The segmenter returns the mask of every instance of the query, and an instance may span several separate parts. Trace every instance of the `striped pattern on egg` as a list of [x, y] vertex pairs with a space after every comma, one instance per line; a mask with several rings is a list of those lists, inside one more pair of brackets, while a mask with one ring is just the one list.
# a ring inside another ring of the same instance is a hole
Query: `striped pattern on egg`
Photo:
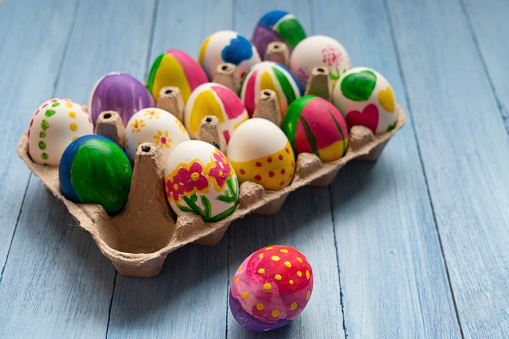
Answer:
[[316, 154], [322, 161], [327, 162], [336, 160], [342, 157], [346, 152], [348, 144], [348, 130], [346, 122], [340, 112], [329, 102], [322, 98], [315, 96], [305, 96], [294, 101], [290, 106], [282, 123], [282, 129], [288, 138], [295, 152], [300, 153], [306, 152]]
[[276, 93], [280, 110], [281, 118], [283, 118], [288, 108], [292, 101], [300, 97], [300, 89], [295, 79], [288, 69], [277, 63], [269, 61], [265, 61], [257, 64], [251, 68], [245, 77], [241, 85], [240, 96], [250, 116], [252, 116], [254, 112], [262, 91], [267, 89], [272, 90]]
[[151, 68], [148, 80], [147, 87], [157, 103], [160, 90], [164, 87], [168, 86], [179, 87], [184, 103], [186, 103], [192, 92], [200, 85], [208, 81], [206, 74], [200, 65], [191, 57], [186, 53], [182, 51], [173, 49], [159, 55], [154, 62]]
[[246, 110], [238, 96], [230, 89], [222, 85], [215, 83], [206, 83], [199, 86], [190, 96], [185, 108], [185, 125], [190, 135], [193, 139], [197, 139], [199, 135], [200, 125], [201, 121], [205, 116], [212, 115], [216, 116], [219, 120], [220, 128], [224, 135], [226, 142], [228, 143], [233, 132], [240, 124], [248, 119], [248, 115]]
[[39, 164], [45, 165], [58, 166], [63, 153], [69, 144], [73, 141], [82, 136], [94, 133], [94, 127], [90, 117], [82, 106], [68, 99], [62, 98], [48, 100], [37, 109], [30, 123], [28, 131], [28, 142], [29, 154], [33, 161]]

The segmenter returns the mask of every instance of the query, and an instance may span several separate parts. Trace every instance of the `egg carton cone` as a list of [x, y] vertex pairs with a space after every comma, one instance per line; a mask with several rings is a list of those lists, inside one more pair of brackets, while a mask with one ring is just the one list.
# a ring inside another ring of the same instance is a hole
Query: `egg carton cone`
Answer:
[[[397, 122], [395, 128], [384, 134], [374, 135], [371, 130], [362, 126], [355, 126], [350, 129], [349, 145], [346, 154], [338, 160], [324, 163], [315, 154], [303, 153], [297, 155], [295, 175], [291, 184], [277, 191], [266, 191], [263, 186], [253, 182], [244, 182], [240, 185], [238, 206], [231, 215], [217, 222], [204, 222], [200, 216], [190, 212], [186, 212], [176, 215], [169, 206], [164, 189], [164, 170], [162, 154], [153, 143], [142, 143], [137, 150], [128, 202], [117, 216], [109, 216], [101, 205], [93, 204], [77, 204], [67, 199], [62, 195], [59, 182], [58, 167], [40, 165], [32, 161], [28, 152], [28, 133], [21, 136], [17, 149], [18, 154], [25, 162], [27, 166], [41, 181], [53, 195], [63, 202], [81, 229], [90, 233], [103, 254], [110, 259], [117, 271], [122, 275], [142, 277], [153, 277], [159, 274], [165, 260], [169, 253], [187, 244], [214, 245], [220, 242], [230, 223], [251, 213], [270, 215], [278, 213], [290, 193], [306, 185], [325, 187], [330, 185], [341, 168], [353, 159], [372, 161], [376, 160], [389, 140], [404, 124], [406, 119], [404, 109], [396, 103]], [[125, 145], [125, 128], [119, 115], [112, 111], [101, 112], [96, 125], [96, 133], [112, 139], [120, 145]], [[183, 103], [178, 88], [166, 87], [161, 90], [157, 106], [169, 110], [175, 115], [183, 118]], [[203, 118], [201, 126], [200, 139], [225, 147], [220, 138], [218, 119], [211, 116]], [[256, 115], [272, 120], [280, 119], [274, 91], [268, 91], [263, 95], [265, 103]], [[328, 95], [328, 90], [316, 84], [325, 83], [319, 69], [313, 81], [314, 87], [307, 90], [308, 94]], [[237, 75], [229, 66], [223, 70], [226, 75], [220, 81], [235, 84], [229, 77]]]

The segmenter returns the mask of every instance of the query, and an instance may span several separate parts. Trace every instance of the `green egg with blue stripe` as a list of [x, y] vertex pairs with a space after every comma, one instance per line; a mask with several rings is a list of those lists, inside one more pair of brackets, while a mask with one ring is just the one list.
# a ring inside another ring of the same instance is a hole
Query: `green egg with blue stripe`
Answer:
[[123, 150], [111, 140], [97, 135], [86, 135], [75, 140], [67, 147], [62, 156], [59, 167], [59, 180], [62, 194], [69, 200], [76, 203], [90, 203], [102, 205], [106, 212], [111, 215], [119, 213], [126, 203], [130, 188], [132, 176], [132, 170], [129, 160]]
[[347, 150], [349, 137], [347, 125], [341, 113], [329, 102], [322, 98], [315, 96], [305, 96], [293, 101], [289, 108], [282, 123], [282, 129], [296, 153], [314, 153], [324, 162], [328, 162], [337, 160], [344, 156]]

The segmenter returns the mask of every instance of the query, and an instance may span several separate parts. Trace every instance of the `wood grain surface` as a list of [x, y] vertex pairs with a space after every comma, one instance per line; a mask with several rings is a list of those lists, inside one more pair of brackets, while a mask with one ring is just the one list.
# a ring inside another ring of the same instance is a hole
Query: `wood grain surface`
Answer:
[[[138, 0], [114, 1], [84, 0], [64, 1], [0, 0], [0, 104], [4, 134], [0, 141], [5, 157], [0, 166], [0, 276], [0, 338], [224, 338], [262, 337], [277, 338], [505, 338], [509, 337], [509, 141], [508, 30], [509, 3], [503, 0], [390, 1], [386, 0], [204, 1]], [[280, 8], [296, 15], [308, 35], [329, 35], [345, 45], [354, 66], [368, 66], [382, 73], [393, 87], [394, 95], [407, 112], [407, 125], [392, 138], [377, 162], [353, 162], [343, 168], [329, 188], [306, 187], [291, 194], [278, 214], [271, 216], [250, 215], [233, 223], [219, 244], [212, 247], [189, 245], [169, 254], [160, 275], [149, 280], [118, 275], [87, 233], [80, 231], [64, 207], [32, 176], [14, 150], [38, 105], [53, 97], [67, 97], [84, 105], [95, 82], [109, 72], [122, 71], [144, 81], [155, 58], [167, 49], [181, 49], [196, 59], [203, 40], [217, 30], [236, 30], [248, 39], [262, 14]], [[267, 333], [250, 332], [236, 323], [227, 306], [230, 283], [239, 265], [250, 253], [270, 244], [285, 244], [301, 250], [312, 264], [315, 284], [307, 309], [289, 325]]]

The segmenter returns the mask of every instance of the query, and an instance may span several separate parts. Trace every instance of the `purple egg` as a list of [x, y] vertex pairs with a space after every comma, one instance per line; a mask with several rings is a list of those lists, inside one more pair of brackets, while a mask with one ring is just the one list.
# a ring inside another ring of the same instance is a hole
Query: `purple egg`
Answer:
[[111, 110], [118, 112], [124, 123], [125, 126], [133, 114], [145, 108], [155, 107], [155, 103], [153, 97], [144, 85], [135, 78], [127, 74], [119, 72], [114, 72], [106, 75], [99, 79], [92, 90], [89, 99], [88, 110], [95, 124], [97, 119], [101, 112]]

